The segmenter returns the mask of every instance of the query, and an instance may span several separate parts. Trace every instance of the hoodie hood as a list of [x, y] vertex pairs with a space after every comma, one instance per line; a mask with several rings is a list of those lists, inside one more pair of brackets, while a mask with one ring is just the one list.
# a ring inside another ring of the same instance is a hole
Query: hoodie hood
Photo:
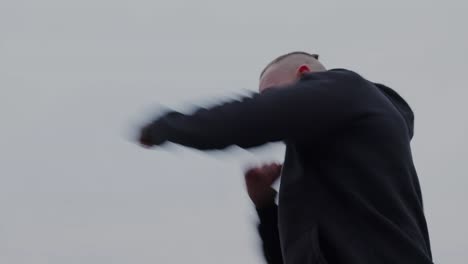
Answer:
[[412, 138], [414, 133], [414, 114], [412, 110], [408, 104], [397, 92], [390, 88], [382, 84], [376, 83], [373, 84], [388, 98], [403, 117], [407, 125], [408, 131], [410, 138]]

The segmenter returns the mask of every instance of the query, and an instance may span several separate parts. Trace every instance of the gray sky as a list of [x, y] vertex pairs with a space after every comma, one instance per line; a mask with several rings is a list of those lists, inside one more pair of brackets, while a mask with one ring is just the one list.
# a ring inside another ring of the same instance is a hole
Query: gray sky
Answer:
[[355, 1], [345, 4], [332, 1], [226, 1], [204, 0], [196, 1], [98, 0], [60, 1], [4, 0], [0, 3], [0, 171], [0, 264], [123, 263], [262, 263], [254, 224], [256, 218], [244, 189], [242, 170], [246, 164], [283, 158], [283, 145], [270, 145], [250, 152], [233, 148], [226, 152], [204, 153], [177, 147], [166, 150], [146, 151], [129, 141], [132, 129], [162, 104], [183, 110], [186, 105], [226, 98], [245, 89], [255, 90], [261, 68], [277, 55], [294, 50], [318, 52], [327, 67], [355, 70], [371, 80], [389, 85], [405, 97], [415, 111], [416, 125], [413, 152], [421, 182], [435, 261], [439, 263], [463, 263], [468, 259], [467, 200], [468, 123], [465, 85], [468, 65], [467, 4], [463, 1]]

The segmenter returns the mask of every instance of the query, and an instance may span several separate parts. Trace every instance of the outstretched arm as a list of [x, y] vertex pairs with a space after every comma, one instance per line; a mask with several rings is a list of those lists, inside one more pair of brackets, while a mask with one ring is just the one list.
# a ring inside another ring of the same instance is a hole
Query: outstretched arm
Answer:
[[150, 123], [141, 130], [140, 141], [143, 145], [150, 146], [159, 145], [167, 141], [199, 149], [221, 149], [231, 145], [236, 145], [247, 148], [281, 140], [306, 138], [312, 140], [342, 125], [356, 115], [355, 104], [355, 89], [351, 89], [359, 79], [357, 74], [344, 70], [333, 70], [333, 71], [314, 73], [294, 84], [289, 86], [270, 89], [263, 93], [207, 109], [200, 109], [192, 114], [188, 115], [176, 112], [170, 112]]

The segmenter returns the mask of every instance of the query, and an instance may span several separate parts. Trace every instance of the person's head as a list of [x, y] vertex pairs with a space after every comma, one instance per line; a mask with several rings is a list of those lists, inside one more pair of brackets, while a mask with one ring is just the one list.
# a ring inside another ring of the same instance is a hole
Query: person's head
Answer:
[[326, 71], [325, 67], [318, 61], [319, 55], [315, 54], [311, 54], [304, 52], [296, 51], [281, 56], [275, 59], [267, 65], [261, 73], [260, 78], [259, 91], [262, 92], [268, 88], [286, 85], [296, 82], [302, 75], [311, 72]]

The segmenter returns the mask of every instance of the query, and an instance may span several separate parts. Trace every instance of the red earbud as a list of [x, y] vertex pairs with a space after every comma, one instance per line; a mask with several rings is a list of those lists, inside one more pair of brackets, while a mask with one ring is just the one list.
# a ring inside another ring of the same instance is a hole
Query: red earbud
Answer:
[[299, 67], [298, 72], [301, 76], [304, 72], [305, 73], [310, 72], [310, 68], [306, 65], [303, 65]]

